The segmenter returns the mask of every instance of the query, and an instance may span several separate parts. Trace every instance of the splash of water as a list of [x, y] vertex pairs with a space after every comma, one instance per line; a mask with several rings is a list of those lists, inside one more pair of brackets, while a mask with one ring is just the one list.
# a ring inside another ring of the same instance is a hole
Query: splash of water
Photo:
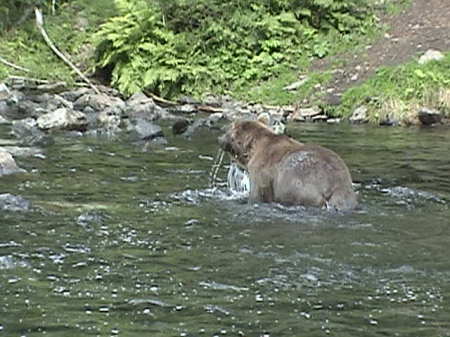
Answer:
[[250, 182], [248, 173], [244, 170], [239, 167], [236, 163], [232, 162], [229, 169], [227, 177], [227, 185], [228, 189], [234, 193], [248, 195], [250, 188]]

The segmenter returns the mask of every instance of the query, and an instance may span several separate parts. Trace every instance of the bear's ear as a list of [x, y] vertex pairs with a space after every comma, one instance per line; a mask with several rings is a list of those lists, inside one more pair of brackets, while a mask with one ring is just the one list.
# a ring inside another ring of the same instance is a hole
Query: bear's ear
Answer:
[[269, 127], [270, 125], [270, 117], [269, 113], [265, 112], [263, 113], [262, 113], [257, 117], [257, 121], [258, 121], [265, 125]]

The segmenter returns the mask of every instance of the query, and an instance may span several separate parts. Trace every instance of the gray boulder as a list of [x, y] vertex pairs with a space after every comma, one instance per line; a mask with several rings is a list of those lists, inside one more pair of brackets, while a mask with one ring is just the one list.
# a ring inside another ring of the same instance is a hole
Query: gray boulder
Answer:
[[420, 122], [424, 125], [429, 126], [435, 124], [441, 123], [442, 121], [443, 116], [442, 115], [439, 111], [431, 109], [425, 108], [421, 108], [418, 112], [418, 118]]
[[38, 125], [36, 120], [32, 118], [27, 118], [20, 120], [13, 122], [11, 130], [13, 135], [19, 140], [21, 145], [33, 146], [36, 145], [42, 146], [45, 145], [49, 145], [53, 143], [53, 138], [38, 128]]
[[96, 111], [100, 111], [117, 105], [124, 106], [124, 102], [120, 98], [106, 95], [104, 94], [93, 94], [89, 93], [81, 96], [74, 102], [74, 109], [81, 111], [83, 111], [86, 107], [90, 107]]
[[105, 109], [99, 112], [96, 119], [96, 124], [97, 128], [102, 129], [102, 131], [106, 131], [108, 133], [114, 132], [119, 132], [122, 120], [122, 108], [119, 104]]
[[50, 111], [56, 110], [56, 109], [64, 107], [70, 109], [74, 109], [74, 104], [60, 95], [54, 95], [46, 93], [44, 94], [35, 96], [31, 99], [35, 102], [40, 104], [45, 110]]
[[198, 112], [198, 110], [197, 105], [191, 104], [184, 104], [180, 105], [176, 105], [176, 106], [170, 108], [170, 110], [172, 113], [183, 114], [193, 114]]
[[88, 130], [92, 130], [98, 127], [98, 120], [99, 112], [96, 111], [92, 108], [88, 106], [83, 110], [83, 112], [87, 119], [88, 126]]
[[81, 96], [89, 94], [92, 94], [92, 90], [88, 88], [80, 88], [75, 90], [63, 92], [61, 95], [64, 99], [70, 101], [70, 102], [74, 102], [78, 100]]
[[4, 103], [0, 101], [0, 125], [5, 124], [10, 124], [10, 121], [3, 117], [1, 112], [2, 110], [2, 103]]
[[[104, 94], [94, 94], [90, 92], [78, 96], [74, 104], [74, 108], [84, 112], [84, 115], [86, 119], [86, 127], [89, 131], [88, 133], [92, 135], [112, 135], [121, 131], [120, 127], [122, 123], [122, 117], [124, 113], [125, 103], [120, 98]], [[72, 92], [73, 98], [79, 93], [76, 92]]]
[[9, 97], [10, 95], [10, 91], [6, 84], [4, 83], [0, 83], [0, 100], [3, 100]]
[[314, 107], [296, 109], [289, 117], [291, 120], [296, 121], [302, 121], [311, 120], [316, 116], [320, 115], [322, 112], [319, 106], [312, 106]]
[[16, 90], [11, 90], [4, 84], [0, 82], [0, 115], [3, 121], [6, 120], [16, 120], [24, 118], [31, 116], [36, 113], [36, 110], [40, 108], [40, 105], [25, 98], [24, 93]]
[[12, 174], [17, 173], [21, 173], [26, 172], [26, 171], [18, 167], [14, 159], [10, 153], [0, 148], [0, 176]]
[[368, 122], [368, 117], [367, 112], [368, 114], [368, 109], [367, 107], [363, 105], [354, 110], [354, 111], [350, 117], [349, 119], [351, 123], [357, 124], [364, 123]]
[[45, 110], [40, 104], [28, 99], [23, 99], [25, 100], [21, 100], [16, 106], [16, 108], [14, 111], [14, 115], [10, 117], [15, 120], [26, 118], [29, 117], [36, 117], [46, 112], [45, 111]]
[[11, 94], [9, 88], [4, 83], [0, 83], [0, 124], [5, 124], [7, 120], [6, 120], [3, 116], [8, 113], [9, 109], [9, 107], [7, 101]]
[[162, 108], [155, 103], [152, 98], [147, 97], [146, 95], [141, 92], [139, 92], [130, 97], [127, 102], [125, 112], [127, 116], [131, 119], [136, 118], [140, 118], [145, 119], [150, 121], [154, 121], [160, 119], [175, 119], [175, 117], [166, 110], [167, 109]]
[[40, 129], [45, 130], [70, 130], [85, 131], [87, 126], [87, 118], [82, 112], [65, 108], [61, 108], [48, 113], [41, 116], [37, 119], [37, 125]]
[[444, 57], [443, 53], [440, 52], [440, 51], [429, 49], [431, 50], [428, 50], [419, 58], [418, 63], [422, 65], [432, 61], [439, 61], [443, 59]]

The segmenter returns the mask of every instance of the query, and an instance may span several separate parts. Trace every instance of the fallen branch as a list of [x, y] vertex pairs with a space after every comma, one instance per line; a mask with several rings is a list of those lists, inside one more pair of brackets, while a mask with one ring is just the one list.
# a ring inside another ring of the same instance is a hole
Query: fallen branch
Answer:
[[288, 112], [294, 112], [295, 110], [296, 109], [292, 106], [287, 106], [289, 105], [283, 106], [279, 106], [267, 105], [263, 105], [263, 108], [267, 110], [280, 110]]
[[36, 6], [35, 10], [36, 24], [39, 30], [45, 41], [52, 51], [68, 65], [79, 75], [81, 79], [87, 83], [97, 94], [101, 94], [97, 87], [93, 85], [91, 81], [66, 57], [63, 53], [59, 51], [50, 39], [45, 30], [43, 24], [43, 16], [40, 10]]
[[149, 96], [156, 102], [163, 105], [166, 105], [173, 106], [178, 104], [172, 101], [167, 100], [156, 95], [147, 90], [143, 92]]
[[58, 92], [65, 90], [67, 87], [67, 83], [62, 81], [60, 82], [50, 82], [50, 81], [33, 78], [17, 76], [10, 76], [6, 78], [6, 83], [15, 89], [24, 90], [22, 89], [45, 92]]
[[225, 110], [224, 109], [217, 107], [215, 107], [207, 105], [198, 105], [197, 108], [200, 111], [212, 113], [221, 113]]
[[12, 82], [16, 81], [20, 81], [25, 82], [25, 81], [29, 82], [33, 82], [43, 84], [47, 84], [51, 83], [50, 81], [41, 79], [34, 78], [21, 76], [8, 76], [7, 79], [7, 81], [12, 81]]
[[[35, 78], [21, 76], [17, 76], [11, 75], [7, 77], [7, 81], [24, 81], [40, 83], [47, 84], [58, 83], [62, 83], [62, 81], [58, 82], [55, 82], [47, 80]], [[87, 84], [83, 82], [75, 82], [74, 85], [78, 87], [87, 87]]]
[[30, 70], [26, 68], [16, 65], [6, 60], [2, 57], [0, 55], [0, 62], [6, 65], [17, 70], [23, 71], [26, 72], [30, 72]]

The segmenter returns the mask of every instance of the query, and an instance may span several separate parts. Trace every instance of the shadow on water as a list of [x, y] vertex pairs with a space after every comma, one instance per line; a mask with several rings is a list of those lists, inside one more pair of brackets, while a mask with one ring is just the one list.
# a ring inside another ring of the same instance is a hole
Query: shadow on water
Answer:
[[204, 131], [189, 142], [179, 138], [169, 139], [169, 147], [152, 147], [146, 152], [138, 145], [123, 140], [111, 141], [88, 138], [66, 138], [47, 149], [45, 161], [38, 157], [18, 161], [29, 173], [1, 178], [2, 190], [32, 200], [33, 212], [1, 212], [3, 233], [0, 239], [1, 301], [0, 336], [79, 336], [83, 335], [126, 336], [450, 336], [450, 261], [446, 250], [450, 241], [450, 160], [448, 154], [450, 135], [446, 129], [385, 129], [381, 128], [314, 125], [301, 125], [288, 131], [304, 141], [320, 143], [338, 152], [350, 166], [361, 201], [361, 209], [350, 214], [338, 214], [316, 209], [288, 208], [278, 205], [250, 205], [243, 199], [229, 194], [224, 188], [208, 189], [208, 174], [217, 148], [214, 133]]

